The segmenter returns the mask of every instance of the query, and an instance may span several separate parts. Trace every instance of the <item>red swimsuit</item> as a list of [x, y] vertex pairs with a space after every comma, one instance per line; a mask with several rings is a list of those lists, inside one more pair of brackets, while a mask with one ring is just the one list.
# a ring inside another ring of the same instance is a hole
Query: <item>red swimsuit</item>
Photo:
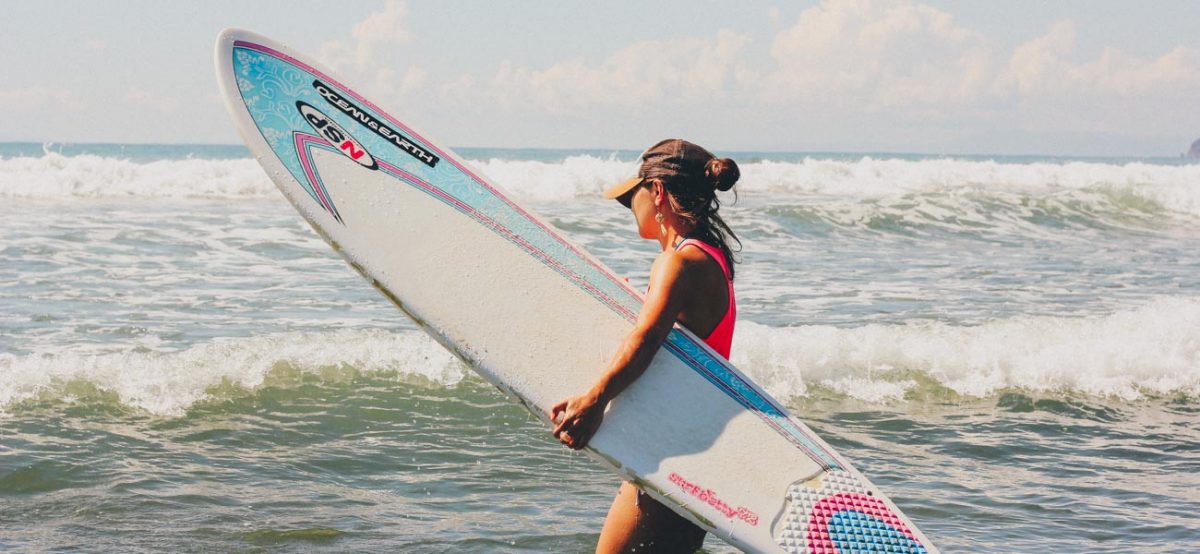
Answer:
[[719, 264], [725, 274], [727, 285], [728, 307], [725, 315], [708, 337], [704, 338], [704, 342], [727, 359], [729, 357], [736, 316], [736, 307], [733, 284], [729, 267], [722, 251], [716, 247], [696, 239], [685, 239], [676, 246], [676, 251], [690, 245], [701, 249]]

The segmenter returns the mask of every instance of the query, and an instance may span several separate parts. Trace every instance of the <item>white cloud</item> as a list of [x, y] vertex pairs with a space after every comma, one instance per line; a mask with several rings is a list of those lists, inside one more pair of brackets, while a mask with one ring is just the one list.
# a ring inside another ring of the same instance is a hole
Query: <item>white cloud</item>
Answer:
[[597, 65], [591, 65], [581, 58], [563, 61], [542, 69], [533, 69], [504, 61], [486, 84], [474, 94], [462, 94], [461, 87], [456, 97], [465, 102], [492, 101], [508, 108], [532, 108], [558, 114], [584, 111], [599, 106], [635, 109], [663, 104], [706, 102], [725, 98], [737, 62], [749, 38], [723, 29], [712, 39], [689, 39], [640, 41], [614, 52]]
[[422, 66], [413, 65], [405, 69], [403, 75], [398, 77], [397, 71], [393, 68], [384, 66], [361, 77], [369, 77], [368, 89], [374, 94], [383, 97], [404, 96], [421, 89], [429, 79], [427, 73]]
[[[1165, 92], [1183, 90], [1200, 91], [1200, 52], [1180, 46], [1151, 61], [1143, 60], [1113, 48], [1107, 48], [1098, 60], [1078, 68], [1077, 75], [1082, 83], [1094, 84], [1096, 90], [1120, 96], [1156, 95]], [[1189, 100], [1195, 100], [1195, 95], [1189, 95]]]
[[[721, 29], [715, 37], [640, 41], [612, 53], [596, 64], [580, 58], [565, 60], [540, 69], [504, 62], [476, 96], [456, 94], [467, 102], [487, 101], [508, 108], [525, 107], [559, 114], [580, 113], [599, 107], [654, 110], [664, 105], [717, 103], [733, 97], [788, 110], [832, 107], [880, 111], [913, 106], [940, 110], [948, 104], [965, 105], [990, 89], [996, 72], [993, 48], [982, 34], [958, 25], [948, 13], [910, 2], [863, 0], [830, 0], [802, 12], [794, 24], [781, 28], [772, 39], [769, 59], [754, 60], [746, 54], [751, 37]], [[767, 15], [778, 22], [777, 9]]]
[[382, 100], [392, 100], [414, 93], [429, 81], [428, 72], [420, 65], [410, 64], [404, 67], [396, 62], [395, 47], [412, 41], [413, 37], [407, 27], [408, 7], [404, 2], [389, 0], [380, 11], [370, 13], [350, 29], [349, 40], [334, 40], [324, 43], [317, 57], [323, 63], [355, 85], [363, 92]]
[[997, 84], [1002, 90], [1014, 90], [1025, 100], [1046, 96], [1074, 95], [1091, 97], [1106, 96], [1122, 98], [1135, 97], [1179, 96], [1189, 91], [1194, 93], [1200, 91], [1200, 52], [1180, 46], [1153, 60], [1144, 60], [1112, 47], [1107, 48], [1094, 60], [1082, 63], [1072, 63], [1067, 58], [1075, 52], [1076, 32], [1074, 22], [1062, 21], [1052, 26], [1046, 34], [1029, 41], [1015, 49], [1004, 72], [998, 77]]
[[389, 0], [382, 11], [372, 13], [352, 28], [349, 41], [334, 40], [324, 44], [319, 56], [323, 62], [337, 70], [350, 66], [359, 71], [363, 71], [375, 64], [381, 49], [406, 43], [410, 41], [412, 37], [405, 24], [408, 13], [407, 5], [397, 0]]
[[[1075, 25], [1067, 20], [1050, 27], [1046, 34], [1013, 48], [1007, 46], [940, 9], [911, 0], [826, 0], [785, 22], [777, 9], [766, 12], [758, 49], [750, 36], [726, 29], [699, 36], [661, 40], [640, 40], [599, 55], [567, 54], [557, 61], [535, 66], [507, 59], [490, 71], [462, 73], [454, 77], [417, 75], [445, 117], [471, 117], [471, 137], [475, 128], [495, 119], [499, 137], [515, 122], [556, 137], [583, 136], [575, 141], [615, 141], [638, 144], [649, 135], [711, 133], [725, 140], [787, 148], [816, 144], [834, 148], [965, 149], [987, 150], [996, 135], [1023, 137], [1035, 133], [1094, 133], [1129, 136], [1169, 133], [1200, 121], [1200, 116], [1180, 113], [1178, 98], [1200, 96], [1200, 54], [1184, 46], [1143, 59], [1116, 48], [1076, 53]], [[408, 78], [387, 74], [395, 89]], [[576, 133], [560, 129], [590, 129]]]
[[161, 113], [170, 113], [174, 112], [179, 108], [180, 104], [179, 100], [174, 97], [150, 91], [137, 87], [130, 87], [125, 94], [125, 99], [135, 104], [139, 107], [148, 108]]
[[[1069, 20], [1053, 25], [1046, 34], [1010, 50], [945, 11], [913, 0], [826, 0], [800, 12], [793, 21], [783, 21], [780, 9], [767, 10], [761, 38], [766, 49], [751, 49], [751, 36], [724, 29], [705, 36], [637, 41], [596, 57], [573, 55], [538, 67], [515, 60], [500, 61], [494, 70], [449, 76], [397, 61], [397, 46], [413, 41], [407, 4], [393, 0], [352, 27], [347, 38], [325, 43], [321, 59], [373, 95], [394, 102], [420, 92], [448, 113], [523, 116], [561, 122], [564, 117], [579, 118], [575, 123], [637, 119], [658, 127], [699, 128], [681, 121], [701, 112], [714, 119], [702, 124], [730, 129], [758, 125], [820, 133], [842, 132], [848, 141], [869, 129], [902, 137], [937, 131], [946, 139], [974, 127], [1006, 127], [1125, 132], [1136, 117], [1158, 117], [1161, 106], [1139, 100], [1150, 97], [1175, 98], [1200, 93], [1200, 53], [1182, 46], [1155, 58], [1142, 59], [1112, 47], [1082, 60], [1076, 51], [1076, 26]], [[1096, 120], [1094, 113], [1132, 104], [1137, 108], [1121, 119]], [[1088, 107], [1074, 105], [1072, 97], [1088, 97]]]
[[4, 90], [0, 90], [0, 111], [27, 111], [31, 109], [44, 107], [74, 111], [81, 110], [87, 107], [87, 102], [71, 91], [62, 87], [42, 86], [34, 86]]
[[993, 63], [992, 47], [982, 34], [957, 24], [949, 14], [928, 6], [910, 3], [869, 0], [830, 0], [802, 12], [796, 23], [776, 34], [771, 50], [774, 67], [762, 74], [747, 76], [758, 84], [758, 96], [766, 101], [788, 104], [803, 104], [815, 101], [857, 106], [867, 109], [889, 109], [899, 106], [943, 105], [970, 101], [988, 88]]
[[[794, 23], [775, 34], [768, 64], [736, 59], [735, 66], [749, 68], [736, 72], [738, 97], [751, 99], [767, 111], [798, 122], [824, 121], [828, 129], [855, 125], [835, 123], [859, 118], [860, 125], [935, 130], [938, 122], [954, 122], [957, 127], [1012, 127], [1064, 131], [1123, 133], [1178, 127], [1185, 121], [1200, 122], [1197, 115], [1179, 114], [1179, 100], [1200, 97], [1200, 51], [1180, 46], [1157, 57], [1139, 58], [1112, 46], [1087, 57], [1076, 52], [1076, 25], [1070, 21], [1057, 22], [1043, 35], [1007, 51], [995, 41], [955, 20], [951, 15], [930, 6], [904, 0], [829, 0], [801, 12]], [[948, 138], [955, 131], [944, 126]]]

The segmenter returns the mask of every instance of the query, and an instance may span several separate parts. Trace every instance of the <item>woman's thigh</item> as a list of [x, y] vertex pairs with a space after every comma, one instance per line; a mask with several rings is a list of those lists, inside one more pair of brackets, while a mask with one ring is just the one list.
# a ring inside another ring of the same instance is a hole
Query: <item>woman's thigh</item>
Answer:
[[647, 495], [639, 494], [638, 489], [628, 482], [623, 482], [614, 500], [604, 524], [596, 551], [605, 554], [614, 553], [641, 552], [649, 553], [668, 552], [692, 553], [699, 549], [703, 542], [705, 531]]

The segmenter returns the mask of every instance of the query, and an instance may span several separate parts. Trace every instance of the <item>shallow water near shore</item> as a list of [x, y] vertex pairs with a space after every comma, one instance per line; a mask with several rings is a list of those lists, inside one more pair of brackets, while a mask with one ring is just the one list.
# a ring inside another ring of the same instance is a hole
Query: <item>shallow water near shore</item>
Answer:
[[[0, 145], [0, 526], [0, 551], [217, 551], [575, 552], [591, 550], [619, 480], [558, 445], [535, 420], [420, 333], [317, 238], [239, 148]], [[1200, 548], [1200, 297], [1200, 167], [1166, 160], [1000, 158], [745, 153], [737, 202], [722, 208], [745, 244], [738, 269], [739, 319], [732, 360], [852, 460], [946, 552], [1177, 552]], [[604, 186], [632, 172], [634, 152], [467, 150], [464, 155], [573, 239], [641, 287], [656, 245], [636, 240], [629, 212], [593, 198]], [[707, 552], [733, 551], [710, 537]]]

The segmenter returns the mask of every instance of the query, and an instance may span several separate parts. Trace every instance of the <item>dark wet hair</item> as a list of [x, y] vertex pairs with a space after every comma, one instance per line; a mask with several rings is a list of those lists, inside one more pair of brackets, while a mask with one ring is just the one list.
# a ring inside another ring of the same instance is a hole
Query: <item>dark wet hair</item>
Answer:
[[[672, 209], [679, 217], [694, 227], [688, 238], [694, 238], [715, 246], [721, 250], [732, 278], [734, 274], [734, 264], [740, 262], [733, 253], [741, 251], [741, 241], [718, 213], [721, 203], [715, 191], [729, 191], [740, 178], [740, 169], [732, 159], [714, 157], [705, 164], [703, 176], [689, 178], [673, 175], [658, 177], [668, 191]], [[732, 246], [733, 242], [738, 246], [735, 250]]]

